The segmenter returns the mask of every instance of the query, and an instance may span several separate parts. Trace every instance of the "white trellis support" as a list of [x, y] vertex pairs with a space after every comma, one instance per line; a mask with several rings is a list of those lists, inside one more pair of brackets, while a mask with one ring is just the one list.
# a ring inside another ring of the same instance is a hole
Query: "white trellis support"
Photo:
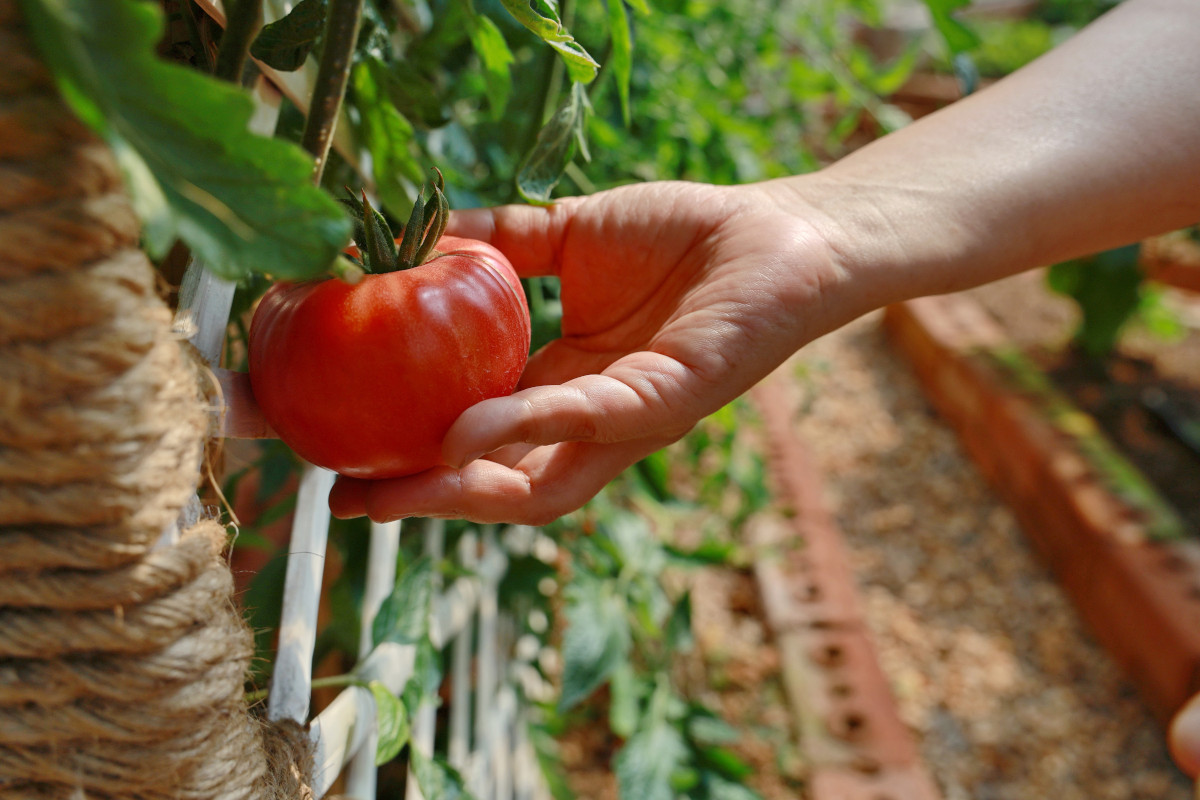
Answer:
[[[399, 520], [385, 524], [373, 523], [371, 527], [366, 580], [361, 617], [360, 640], [358, 656], [361, 661], [369, 656], [372, 648], [373, 621], [383, 601], [390, 595], [395, 583], [400, 540], [401, 526]], [[378, 744], [377, 732], [372, 732], [350, 762], [346, 777], [346, 796], [360, 800], [372, 800], [376, 797], [377, 771], [374, 755]]]

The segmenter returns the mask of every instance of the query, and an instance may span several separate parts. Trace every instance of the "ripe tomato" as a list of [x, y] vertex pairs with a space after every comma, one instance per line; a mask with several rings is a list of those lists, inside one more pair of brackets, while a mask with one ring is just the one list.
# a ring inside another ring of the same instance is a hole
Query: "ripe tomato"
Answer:
[[354, 286], [335, 279], [274, 286], [265, 294], [253, 318], [249, 339], [249, 372], [256, 400], [275, 431], [304, 459], [345, 475], [360, 478], [387, 478], [417, 473], [441, 463], [441, 443], [449, 427], [466, 408], [484, 399], [512, 393], [524, 368], [530, 344], [530, 314], [518, 277], [507, 259], [495, 247], [473, 240], [445, 236], [438, 241], [439, 254], [422, 265], [400, 271], [366, 275]]

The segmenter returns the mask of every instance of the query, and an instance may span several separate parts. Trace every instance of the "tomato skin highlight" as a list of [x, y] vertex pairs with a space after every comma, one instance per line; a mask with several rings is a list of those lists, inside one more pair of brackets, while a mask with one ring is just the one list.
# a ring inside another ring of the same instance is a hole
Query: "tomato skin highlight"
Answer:
[[413, 269], [367, 276], [354, 286], [335, 279], [274, 286], [264, 295], [254, 316], [249, 337], [249, 371], [255, 398], [274, 430], [301, 458], [349, 477], [378, 479], [405, 476], [442, 464], [442, 442], [449, 427], [465, 409], [484, 399], [510, 394], [515, 388], [527, 361], [531, 332], [529, 310], [518, 277], [506, 258], [490, 244], [445, 236], [437, 244], [440, 255]]

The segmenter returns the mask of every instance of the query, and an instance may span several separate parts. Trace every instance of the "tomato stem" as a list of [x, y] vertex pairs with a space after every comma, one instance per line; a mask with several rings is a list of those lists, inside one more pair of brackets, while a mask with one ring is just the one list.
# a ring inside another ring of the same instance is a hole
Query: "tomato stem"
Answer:
[[330, 0], [327, 13], [323, 48], [301, 145], [315, 157], [313, 183], [319, 186], [332, 140], [334, 125], [341, 108], [352, 64], [352, 57], [358, 36], [363, 0]]
[[226, 26], [220, 42], [213, 73], [217, 78], [235, 83], [241, 82], [247, 59], [250, 45], [263, 21], [262, 6], [261, 0], [236, 0], [236, 2], [226, 2], [225, 6], [227, 13]]

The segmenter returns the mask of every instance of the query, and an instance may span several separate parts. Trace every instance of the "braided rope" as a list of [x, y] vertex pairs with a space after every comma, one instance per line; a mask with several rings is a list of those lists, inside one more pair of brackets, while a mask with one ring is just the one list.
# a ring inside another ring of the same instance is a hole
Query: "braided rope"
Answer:
[[183, 345], [172, 337], [170, 313], [156, 293], [153, 268], [138, 249], [138, 226], [111, 155], [64, 107], [24, 33], [15, 0], [0, 2], [0, 193], [0, 798], [190, 800], [307, 797], [308, 740], [300, 726], [268, 726], [246, 712], [243, 680], [253, 653], [252, 638], [233, 602], [224, 528], [214, 520], [201, 520], [170, 545], [158, 545], [195, 492], [209, 422], [202, 381]]

